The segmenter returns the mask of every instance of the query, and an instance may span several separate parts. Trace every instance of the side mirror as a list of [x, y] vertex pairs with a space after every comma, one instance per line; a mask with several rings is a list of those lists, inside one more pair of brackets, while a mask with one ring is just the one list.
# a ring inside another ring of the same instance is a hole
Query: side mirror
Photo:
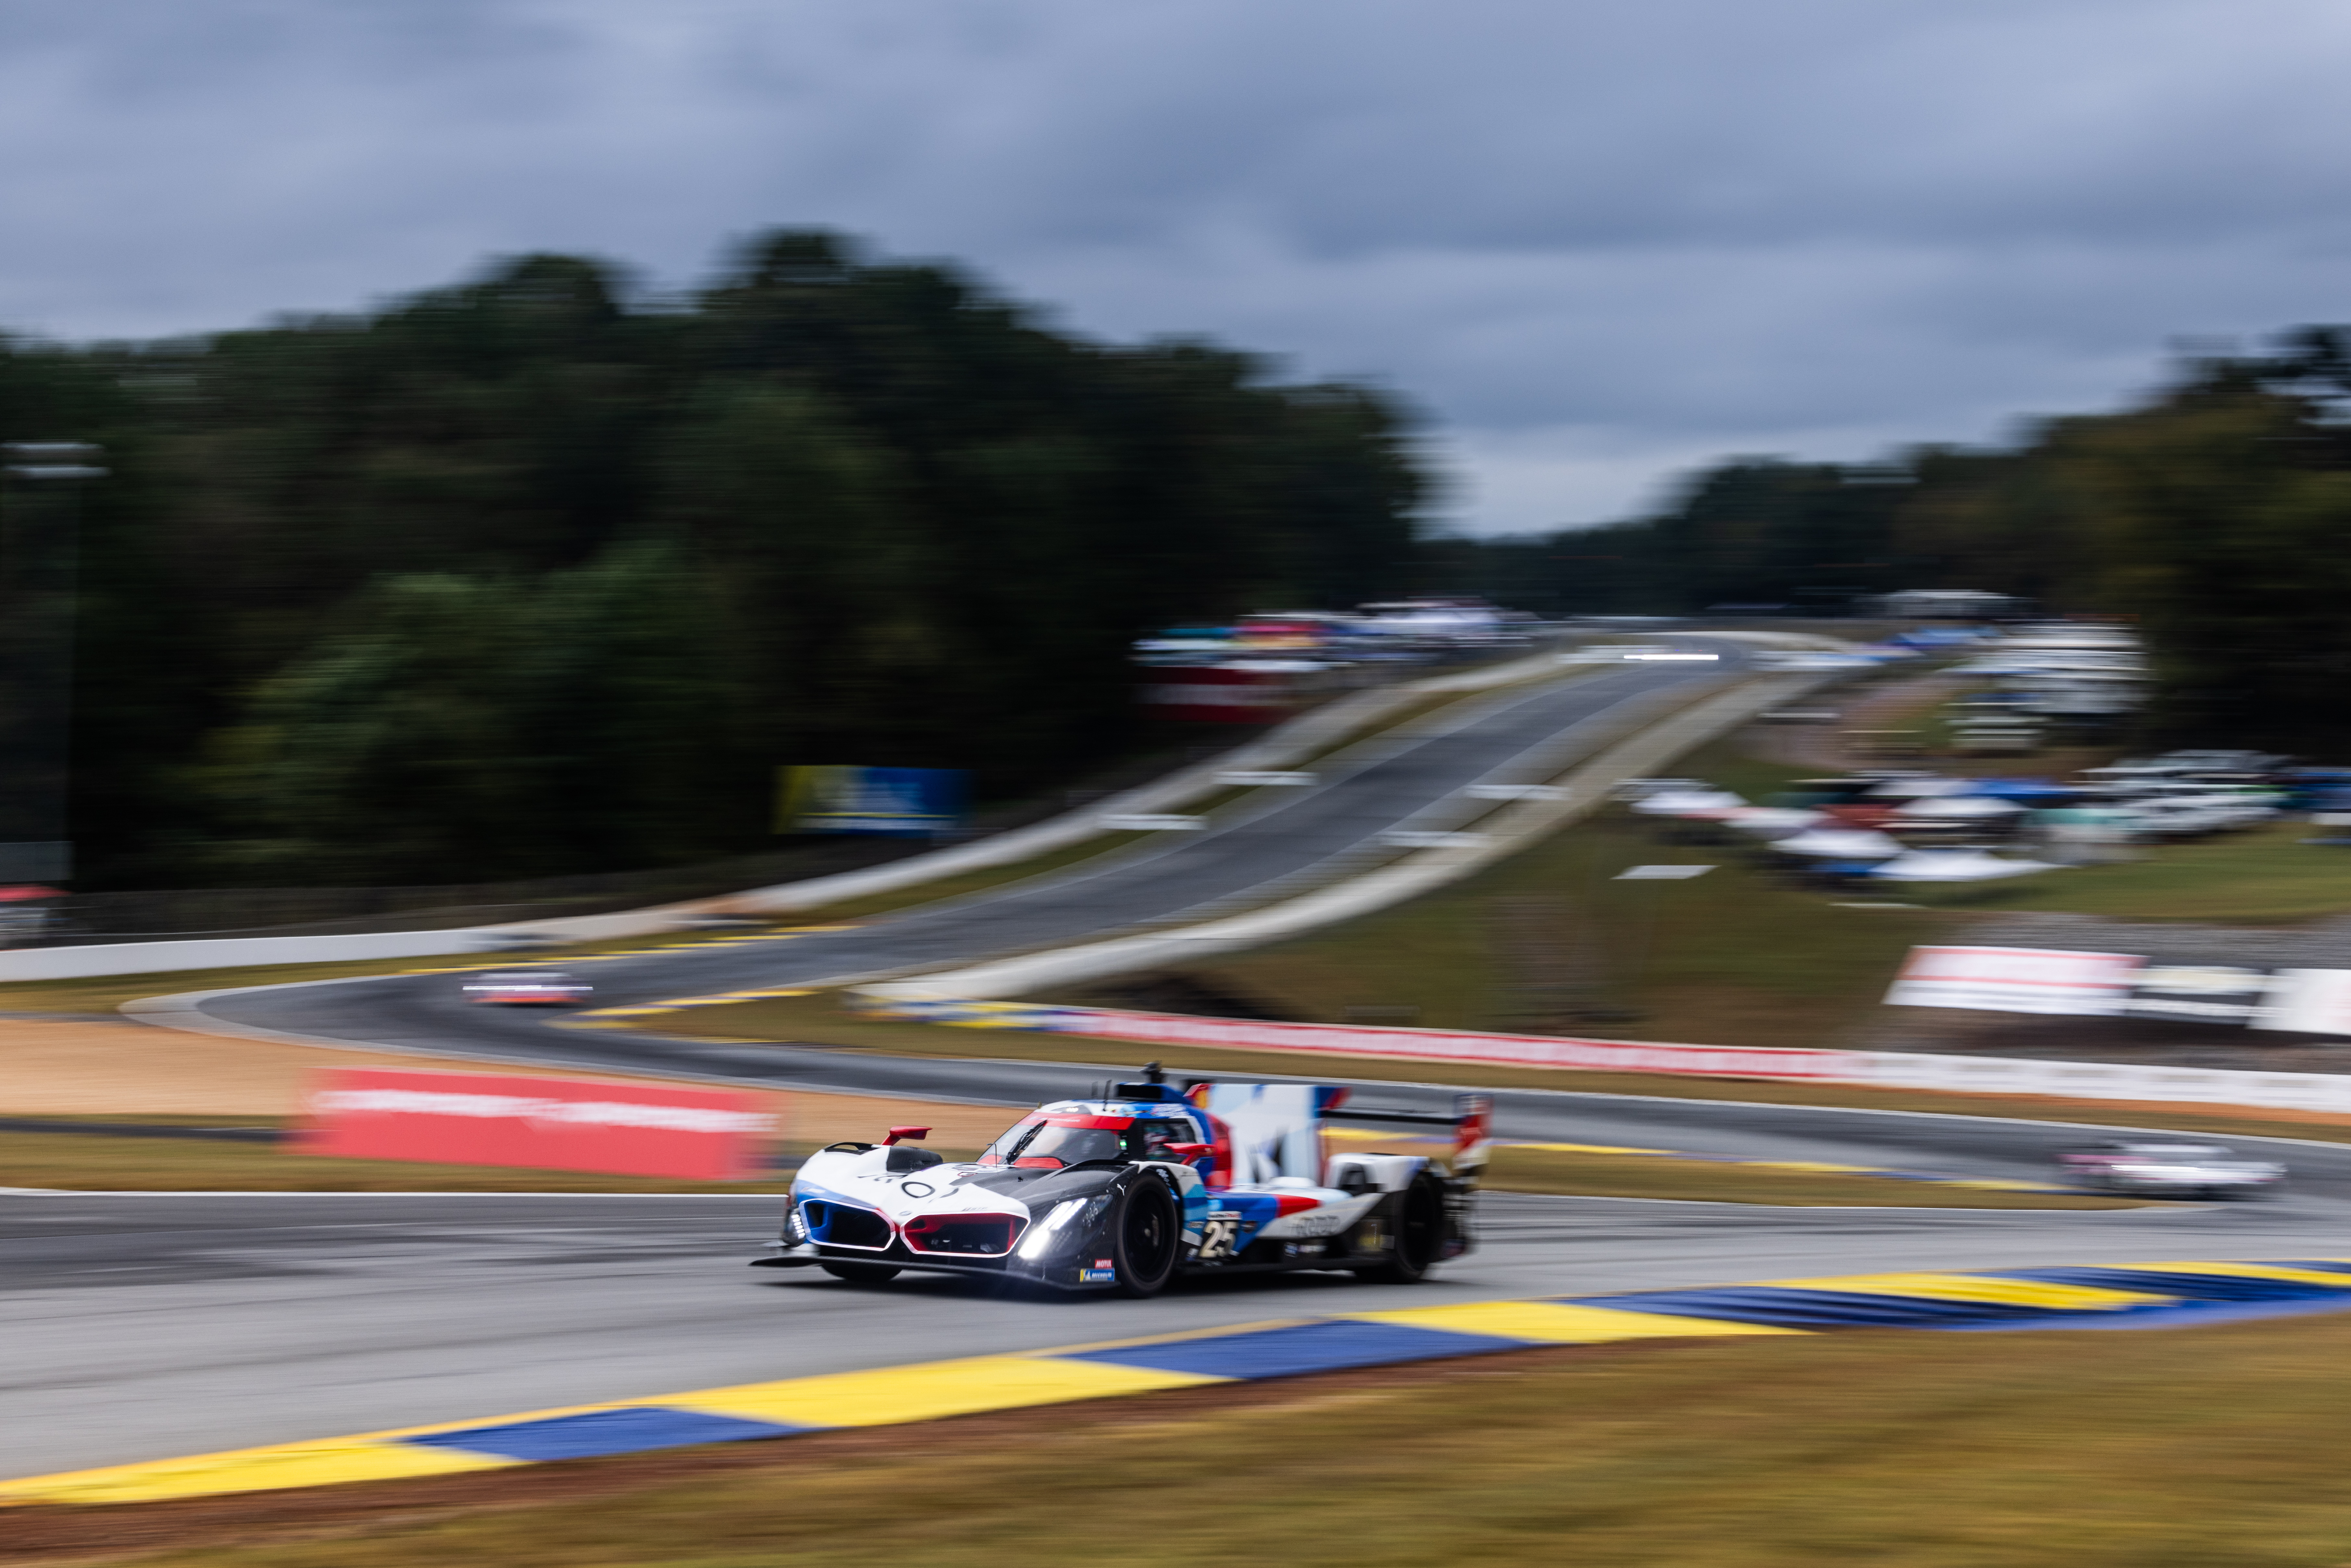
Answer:
[[1198, 1143], [1184, 1143], [1165, 1145], [1166, 1153], [1176, 1161], [1189, 1165], [1213, 1153], [1213, 1145]]
[[885, 1146], [895, 1145], [903, 1139], [921, 1139], [928, 1136], [932, 1129], [926, 1126], [902, 1125], [890, 1127], [883, 1142]]

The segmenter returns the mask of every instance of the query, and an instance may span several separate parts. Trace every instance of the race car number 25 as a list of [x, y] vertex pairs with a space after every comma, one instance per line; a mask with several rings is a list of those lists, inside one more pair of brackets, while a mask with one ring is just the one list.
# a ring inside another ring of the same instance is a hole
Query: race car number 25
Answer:
[[1211, 1214], [1204, 1222], [1201, 1245], [1197, 1256], [1200, 1262], [1213, 1261], [1229, 1258], [1234, 1254], [1241, 1223], [1238, 1214]]

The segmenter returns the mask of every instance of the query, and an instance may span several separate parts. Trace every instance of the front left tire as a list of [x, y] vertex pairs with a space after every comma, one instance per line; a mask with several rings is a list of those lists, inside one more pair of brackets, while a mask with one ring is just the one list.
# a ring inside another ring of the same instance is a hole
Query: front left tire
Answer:
[[1144, 1176], [1128, 1186], [1115, 1206], [1108, 1229], [1116, 1276], [1115, 1290], [1120, 1295], [1139, 1300], [1157, 1295], [1173, 1278], [1181, 1248], [1181, 1215], [1165, 1184], [1155, 1176]]

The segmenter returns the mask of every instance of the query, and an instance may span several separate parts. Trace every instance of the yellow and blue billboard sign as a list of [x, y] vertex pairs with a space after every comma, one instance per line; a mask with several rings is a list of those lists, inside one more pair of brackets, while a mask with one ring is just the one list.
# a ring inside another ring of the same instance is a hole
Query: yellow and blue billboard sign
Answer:
[[965, 810], [966, 773], [960, 769], [806, 765], [781, 768], [777, 831], [780, 832], [872, 833], [935, 836], [956, 831], [961, 825]]

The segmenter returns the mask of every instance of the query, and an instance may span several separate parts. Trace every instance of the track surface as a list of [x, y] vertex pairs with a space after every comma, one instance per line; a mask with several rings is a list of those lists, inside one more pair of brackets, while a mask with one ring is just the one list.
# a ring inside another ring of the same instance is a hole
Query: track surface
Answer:
[[[775, 1228], [774, 1197], [327, 1195], [0, 1195], [0, 1475], [19, 1475], [915, 1360], [1055, 1345], [1310, 1312], [1905, 1268], [1973, 1268], [2210, 1256], [2317, 1256], [2339, 1250], [2351, 1211], [2351, 1147], [2283, 1145], [2298, 1187], [2282, 1203], [2095, 1212], [1809, 1209], [1489, 1196], [1479, 1250], [1421, 1287], [1382, 1287], [1321, 1274], [1185, 1286], [1154, 1301], [1004, 1299], [969, 1283], [909, 1276], [879, 1290], [741, 1267]], [[1493, 697], [1447, 734], [1360, 749], [1313, 789], [1280, 791], [1246, 820], [1107, 862], [828, 935], [663, 952], [595, 965], [600, 1004], [613, 1005], [962, 961], [1199, 915], [1237, 896], [1330, 871], [1393, 828], [1447, 828], [1464, 785], [1514, 777], [1512, 759], [1598, 728], [1615, 705], [1722, 670], [1667, 664]], [[215, 1018], [295, 1034], [523, 1062], [643, 1071], [778, 1087], [921, 1096], [1016, 1107], [1081, 1092], [1120, 1069], [1104, 1064], [897, 1059], [801, 1047], [743, 1046], [559, 1028], [540, 1017], [465, 1008], [449, 977], [413, 977], [221, 994], [204, 1005]], [[1749, 1157], [1837, 1161], [1943, 1173], [2045, 1177], [2051, 1149], [2076, 1134], [2044, 1124], [1537, 1092], [1502, 1092], [1496, 1128], [1505, 1137], [1680, 1148]], [[1444, 1109], [1443, 1087], [1366, 1083], [1357, 1106]]]
[[2082, 1212], [1789, 1209], [1489, 1195], [1481, 1249], [1420, 1287], [1382, 1287], [1321, 1274], [1181, 1288], [1153, 1301], [1000, 1300], [977, 1285], [910, 1277], [874, 1290], [742, 1266], [773, 1226], [775, 1199], [759, 1197], [80, 1195], [0, 1197], [0, 1476], [16, 1476], [895, 1363], [1074, 1343], [1317, 1312], [1903, 1268], [2003, 1267], [2209, 1256], [2296, 1256], [2342, 1232], [2340, 1206], [2303, 1198], [2273, 1205]]

